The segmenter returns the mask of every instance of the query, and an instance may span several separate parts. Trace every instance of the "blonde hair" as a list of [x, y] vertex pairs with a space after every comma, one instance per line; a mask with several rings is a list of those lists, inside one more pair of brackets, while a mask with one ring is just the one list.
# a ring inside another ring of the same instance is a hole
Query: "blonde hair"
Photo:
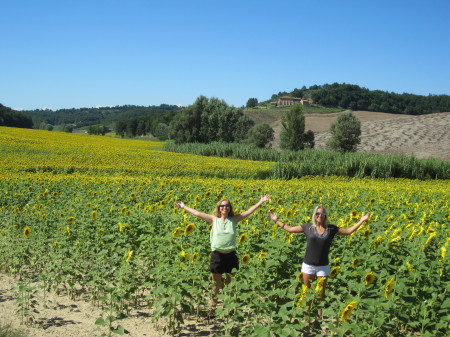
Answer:
[[325, 213], [325, 220], [324, 224], [325, 228], [327, 228], [328, 222], [328, 217], [327, 212], [324, 206], [320, 205], [319, 205], [317, 206], [316, 206], [312, 215], [312, 224], [310, 228], [316, 228], [317, 224], [315, 215], [319, 209], [322, 209], [323, 213]]
[[230, 210], [228, 216], [230, 217], [234, 215], [233, 207], [231, 203], [228, 199], [221, 199], [216, 205], [214, 215], [217, 217], [221, 217], [220, 208], [219, 206], [221, 205], [223, 201], [227, 201], [227, 202], [230, 206]]

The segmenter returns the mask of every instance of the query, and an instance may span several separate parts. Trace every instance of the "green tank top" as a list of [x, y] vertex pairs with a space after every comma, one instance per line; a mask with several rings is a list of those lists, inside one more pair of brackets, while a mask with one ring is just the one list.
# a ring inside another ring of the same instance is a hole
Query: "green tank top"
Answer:
[[210, 233], [211, 251], [216, 251], [220, 252], [225, 253], [236, 250], [236, 224], [233, 220], [233, 218], [227, 218], [224, 222], [220, 218], [214, 217], [212, 228]]

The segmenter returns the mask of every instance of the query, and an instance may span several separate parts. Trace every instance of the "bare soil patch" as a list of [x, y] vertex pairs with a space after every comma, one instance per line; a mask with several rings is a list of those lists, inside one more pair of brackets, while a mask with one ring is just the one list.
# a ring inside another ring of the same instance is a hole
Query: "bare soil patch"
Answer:
[[[17, 314], [16, 293], [15, 289], [19, 280], [11, 276], [0, 273], [0, 322], [3, 326], [10, 324], [13, 328], [23, 330], [31, 337], [87, 337], [98, 336], [108, 331], [104, 327], [101, 331], [93, 332], [97, 327], [94, 322], [102, 314], [102, 309], [95, 306], [91, 302], [84, 298], [72, 300], [64, 294], [58, 295], [54, 292], [47, 292], [44, 300], [44, 293], [37, 282], [31, 285], [38, 290], [35, 297], [38, 303], [32, 315], [34, 319], [32, 325], [26, 326], [21, 324], [21, 316]], [[166, 337], [170, 335], [163, 332], [161, 322], [152, 322], [152, 310], [144, 306], [138, 309], [133, 309], [127, 318], [114, 322], [123, 326], [127, 332], [125, 336], [136, 337], [146, 336], [151, 337]], [[205, 318], [200, 321], [186, 319], [184, 328], [178, 336], [215, 336], [221, 333], [216, 323]]]
[[[361, 152], [386, 154], [401, 154], [410, 155], [421, 159], [430, 158], [435, 158], [445, 160], [450, 160], [450, 112], [416, 116], [363, 111], [354, 111], [354, 113], [361, 122], [361, 143], [357, 150]], [[305, 116], [305, 130], [312, 130], [315, 134], [316, 149], [325, 149], [327, 140], [331, 137], [329, 130], [331, 125], [336, 119], [339, 113], [332, 113], [330, 114], [309, 114]], [[279, 135], [282, 128], [280, 120], [276, 120], [270, 124], [275, 130], [274, 148], [279, 149]]]

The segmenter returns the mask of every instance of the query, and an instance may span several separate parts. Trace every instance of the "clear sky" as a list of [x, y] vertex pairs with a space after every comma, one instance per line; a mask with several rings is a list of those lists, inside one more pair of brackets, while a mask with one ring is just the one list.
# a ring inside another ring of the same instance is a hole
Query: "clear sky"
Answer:
[[13, 109], [72, 108], [124, 105], [192, 104], [198, 96], [215, 97], [237, 107], [245, 105], [248, 99], [268, 100], [274, 94], [316, 84], [347, 83], [374, 90], [425, 95], [450, 94], [450, 0], [308, 0], [159, 0], [0, 0], [0, 103]]

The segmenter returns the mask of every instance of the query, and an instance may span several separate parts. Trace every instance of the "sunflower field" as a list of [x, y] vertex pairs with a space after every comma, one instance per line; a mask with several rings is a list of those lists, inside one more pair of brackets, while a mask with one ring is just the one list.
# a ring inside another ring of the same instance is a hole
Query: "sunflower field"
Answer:
[[[204, 212], [212, 212], [217, 201], [228, 197], [237, 212], [246, 210], [268, 192], [272, 198], [249, 217], [238, 224], [238, 254], [241, 268], [220, 296], [217, 316], [224, 335], [267, 336], [296, 336], [306, 334], [385, 336], [445, 336], [450, 328], [450, 283], [449, 254], [450, 232], [449, 181], [308, 176], [290, 180], [258, 179], [262, 172], [270, 170], [276, 163], [199, 156], [165, 152], [159, 142], [0, 127], [0, 271], [18, 276], [23, 280], [39, 280], [47, 291], [55, 291], [74, 298], [87, 297], [98, 306], [109, 309], [109, 316], [98, 318], [96, 324], [103, 325], [125, 316], [132, 308], [145, 306], [151, 310], [151, 319], [162, 325], [167, 334], [177, 334], [187, 319], [203, 321], [210, 305], [213, 285], [209, 273], [209, 224], [175, 207], [174, 202], [178, 201]], [[309, 221], [315, 206], [320, 204], [327, 208], [331, 223], [344, 227], [352, 225], [368, 210], [372, 213], [370, 219], [352, 235], [335, 237], [330, 253], [331, 273], [324, 295], [322, 283], [316, 282], [309, 290], [302, 286], [300, 269], [306, 245], [304, 234], [288, 234], [268, 219], [267, 211], [274, 211], [287, 225], [299, 225]], [[110, 331], [124, 333], [117, 320], [110, 324]], [[323, 310], [323, 321], [314, 321], [318, 308]], [[312, 303], [309, 311], [306, 302]]]

